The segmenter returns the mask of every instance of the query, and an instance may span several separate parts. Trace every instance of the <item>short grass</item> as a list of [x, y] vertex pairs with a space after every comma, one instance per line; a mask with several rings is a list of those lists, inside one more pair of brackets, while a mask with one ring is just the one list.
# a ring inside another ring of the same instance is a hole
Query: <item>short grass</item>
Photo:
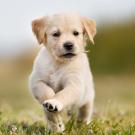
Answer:
[[121, 111], [117, 108], [118, 109], [114, 108], [112, 110], [111, 106], [110, 109], [103, 110], [94, 114], [92, 122], [88, 125], [81, 124], [76, 122], [76, 118], [74, 115], [69, 121], [66, 125], [66, 130], [62, 133], [56, 133], [50, 132], [46, 129], [46, 125], [44, 121], [43, 115], [39, 113], [35, 113], [31, 111], [27, 112], [23, 112], [25, 110], [21, 110], [23, 111], [19, 113], [13, 114], [15, 113], [10, 110], [1, 110], [0, 115], [0, 135], [48, 135], [96, 135], [135, 135], [135, 111], [131, 110], [125, 111]]
[[[7, 77], [3, 71], [4, 77], [0, 82], [0, 135], [57, 135], [55, 134], [64, 135], [135, 135], [135, 79], [134, 75], [97, 75], [99, 76], [94, 75], [95, 85], [96, 90], [95, 109], [92, 122], [89, 125], [79, 124], [76, 121], [76, 117], [72, 116], [71, 120], [66, 124], [66, 130], [62, 133], [57, 133], [49, 132], [46, 128], [46, 126], [42, 109], [36, 101], [34, 101], [28, 91], [26, 78], [21, 76], [21, 75], [8, 72]], [[26, 76], [28, 75], [23, 75]]]

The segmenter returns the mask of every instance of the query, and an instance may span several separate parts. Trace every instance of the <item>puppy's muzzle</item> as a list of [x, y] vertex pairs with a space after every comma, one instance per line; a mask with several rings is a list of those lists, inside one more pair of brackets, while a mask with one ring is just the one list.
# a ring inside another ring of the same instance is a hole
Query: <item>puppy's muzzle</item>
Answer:
[[63, 45], [64, 50], [65, 48], [66, 53], [62, 55], [63, 57], [67, 58], [71, 58], [76, 55], [73, 53], [74, 49], [74, 44], [71, 42], [65, 42]]
[[65, 42], [67, 43], [63, 43], [65, 44], [63, 45], [66, 51], [72, 51], [74, 46], [73, 47], [73, 43], [71, 42]]

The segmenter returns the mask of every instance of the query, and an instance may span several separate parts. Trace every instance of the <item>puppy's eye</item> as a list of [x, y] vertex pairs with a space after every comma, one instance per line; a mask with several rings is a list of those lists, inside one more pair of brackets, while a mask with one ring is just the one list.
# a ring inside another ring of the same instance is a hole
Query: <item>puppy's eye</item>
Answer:
[[59, 37], [61, 34], [59, 31], [54, 33], [51, 35], [54, 37]]
[[73, 35], [76, 36], [80, 35], [79, 34], [79, 32], [77, 31], [73, 31]]

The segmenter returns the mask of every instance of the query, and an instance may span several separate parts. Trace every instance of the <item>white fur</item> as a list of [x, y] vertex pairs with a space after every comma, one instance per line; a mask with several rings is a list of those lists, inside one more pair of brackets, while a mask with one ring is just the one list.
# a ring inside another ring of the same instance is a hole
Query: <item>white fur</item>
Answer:
[[[56, 39], [51, 39], [53, 38], [49, 35], [48, 41], [47, 45], [42, 47], [38, 55], [35, 60], [32, 72], [30, 76], [29, 85], [30, 83], [30, 89], [35, 98], [42, 104], [44, 104], [46, 116], [48, 123], [51, 128], [51, 130], [62, 131], [64, 130], [64, 126], [62, 122], [61, 114], [65, 108], [75, 105], [77, 107], [79, 111], [78, 120], [82, 121], [88, 124], [90, 122], [93, 109], [94, 94], [93, 81], [91, 72], [86, 54], [84, 52], [84, 46], [82, 46], [83, 40], [83, 35], [80, 36], [80, 38], [73, 37], [72, 33], [68, 35], [69, 39], [72, 39], [73, 42], [74, 40], [75, 46], [78, 50], [77, 55], [72, 58], [64, 59], [61, 61], [57, 60], [57, 59], [53, 53], [53, 52], [57, 51], [57, 50], [53, 48], [57, 46], [58, 50], [61, 46], [62, 47], [62, 43], [66, 41], [66, 31], [65, 33], [65, 37], [61, 37], [63, 42], [61, 42], [61, 44], [55, 45]], [[57, 112], [48, 112], [49, 108], [50, 104], [52, 108], [49, 110], [55, 110], [55, 108], [57, 108]], [[80, 21], [77, 28], [82, 29], [81, 26]], [[73, 30], [70, 28], [68, 28], [68, 33], [70, 29]], [[64, 28], [67, 25], [63, 25]], [[81, 43], [78, 45], [76, 44]], [[71, 23], [68, 24], [71, 25]], [[52, 28], [47, 28], [50, 29]]]
[[[52, 101], [48, 98], [53, 98], [54, 103], [54, 99], [59, 101], [62, 105], [60, 105], [60, 110], [62, 110], [62, 107], [72, 106], [74, 104], [80, 108], [87, 104], [90, 104], [90, 107], [86, 108], [86, 111], [90, 111], [85, 121], [88, 123], [90, 122], [91, 114], [93, 109], [91, 105], [93, 104], [94, 96], [94, 92], [92, 76], [89, 67], [88, 60], [86, 54], [82, 53], [73, 60], [70, 61], [66, 64], [59, 64], [55, 63], [45, 47], [42, 47], [34, 63], [34, 67], [32, 73], [30, 77], [30, 89], [35, 97], [42, 103], [44, 102], [44, 96], [45, 98], [50, 100], [45, 100], [45, 102], [50, 102]], [[63, 89], [59, 89], [61, 84], [62, 86], [63, 84]], [[47, 84], [47, 83], [51, 85], [51, 87]], [[86, 114], [81, 114], [84, 115]]]

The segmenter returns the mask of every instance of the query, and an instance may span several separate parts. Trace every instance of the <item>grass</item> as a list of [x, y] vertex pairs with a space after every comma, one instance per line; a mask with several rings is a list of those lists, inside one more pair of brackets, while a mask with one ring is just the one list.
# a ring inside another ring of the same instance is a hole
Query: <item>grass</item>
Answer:
[[[17, 115], [13, 115], [13, 111], [12, 113], [11, 110], [1, 110], [0, 115], [0, 135], [9, 135], [7, 134], [16, 135], [64, 135], [135, 135], [135, 111], [131, 110], [125, 111], [119, 111], [118, 108], [114, 108], [110, 107], [111, 108], [105, 108], [105, 111], [102, 110], [102, 113], [100, 110], [100, 113], [98, 112], [95, 113], [92, 121], [89, 125], [79, 124], [76, 122], [76, 118], [74, 115], [71, 119], [66, 125], [66, 130], [62, 133], [52, 133], [47, 130], [45, 124], [43, 120], [43, 116], [35, 113], [26, 112], [22, 114], [20, 113], [15, 114]], [[39, 116], [39, 117], [36, 116], [40, 115]]]
[[[1, 85], [0, 92], [0, 135], [58, 135], [115, 135], [135, 135], [135, 110], [134, 106], [135, 100], [135, 84], [134, 86], [135, 79], [134, 75], [97, 75], [99, 76], [94, 75], [94, 79], [96, 90], [95, 109], [92, 122], [89, 125], [79, 124], [76, 122], [76, 118], [74, 115], [71, 119], [66, 125], [66, 130], [62, 133], [52, 133], [47, 130], [42, 109], [37, 102], [35, 102], [28, 91], [27, 84], [26, 74], [22, 74], [16, 70], [8, 71], [8, 74], [3, 71], [1, 75], [4, 76], [0, 82], [0, 87]], [[8, 81], [8, 86], [7, 84]]]

